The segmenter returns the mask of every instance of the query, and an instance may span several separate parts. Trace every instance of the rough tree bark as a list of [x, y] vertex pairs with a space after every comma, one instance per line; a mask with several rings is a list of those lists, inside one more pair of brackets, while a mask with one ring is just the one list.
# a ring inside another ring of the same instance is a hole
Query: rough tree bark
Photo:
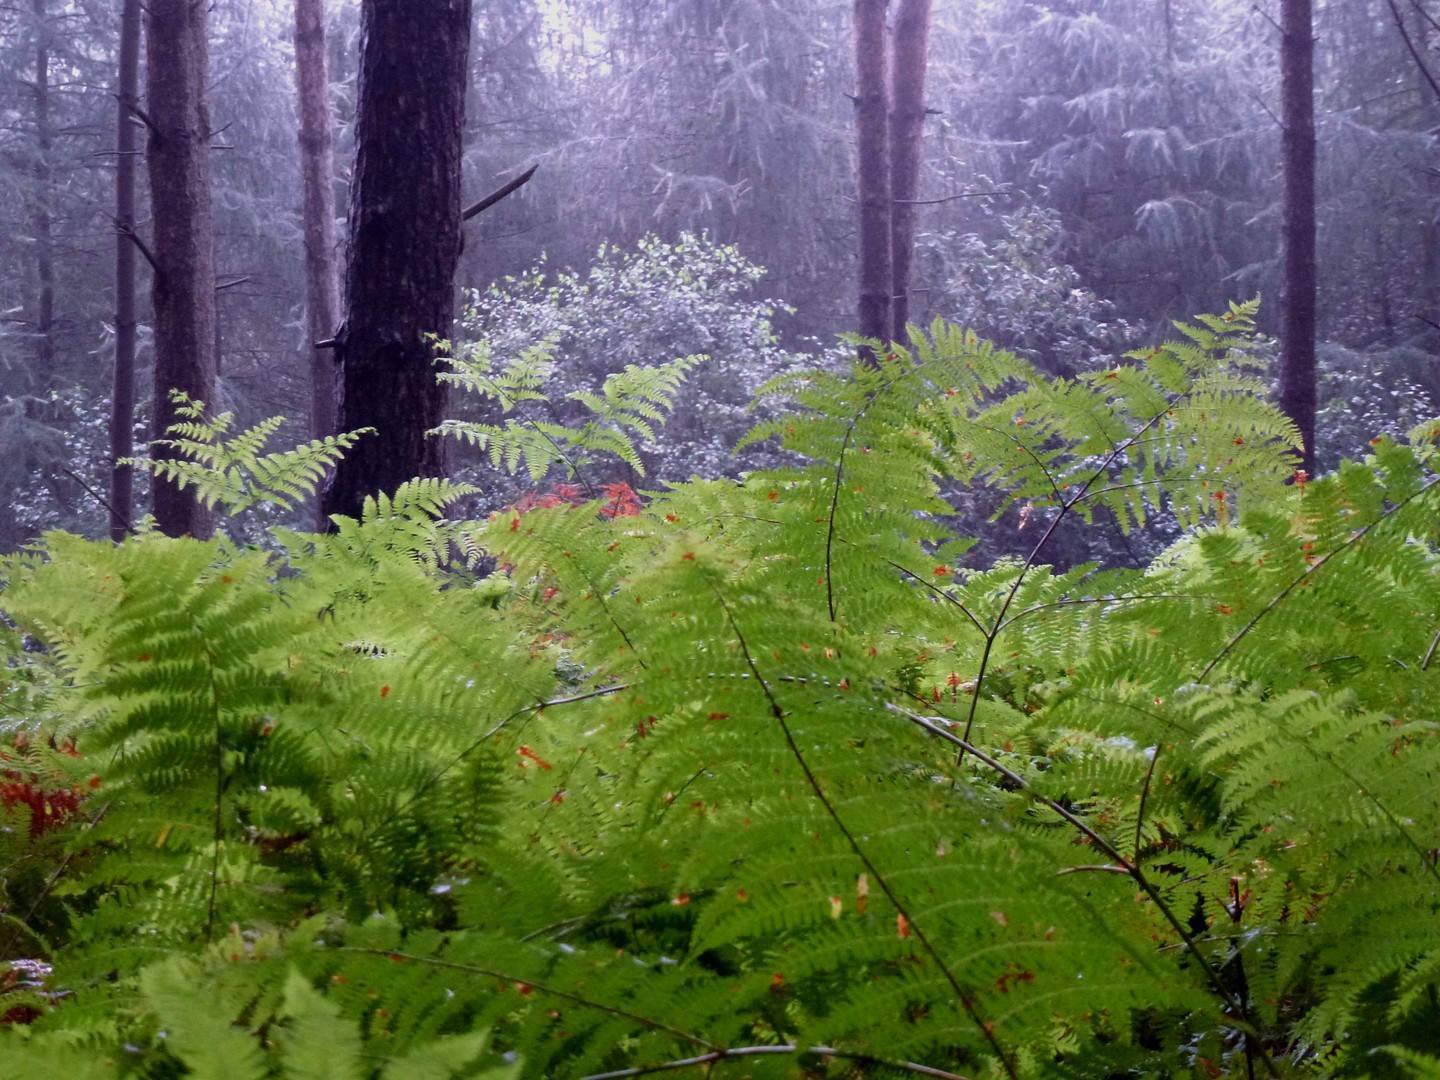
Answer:
[[891, 222], [892, 270], [892, 340], [906, 342], [909, 313], [908, 295], [914, 249], [916, 206], [918, 194], [925, 110], [925, 85], [932, 0], [897, 0], [894, 18], [890, 64], [889, 140], [890, 144], [892, 209]]
[[[855, 98], [857, 170], [857, 198], [859, 209], [859, 285], [858, 308], [860, 336], [885, 341], [891, 339], [893, 283], [891, 225], [892, 204], [889, 149], [887, 135], [887, 50], [885, 20], [886, 0], [854, 0], [854, 40], [857, 78]], [[873, 353], [867, 349], [861, 354], [873, 362]]]
[[133, 433], [135, 402], [136, 305], [135, 188], [137, 146], [135, 109], [138, 105], [141, 16], [139, 0], [123, 0], [118, 62], [117, 97], [115, 217], [116, 236], [115, 263], [115, 346], [110, 425], [111, 471], [109, 495], [110, 535], [116, 543], [128, 536], [133, 524], [133, 467], [117, 463], [134, 454]]
[[322, 495], [322, 513], [360, 516], [366, 496], [392, 491], [411, 477], [444, 475], [443, 453], [438, 440], [424, 437], [442, 418], [446, 397], [436, 380], [434, 335], [448, 339], [452, 330], [454, 302], [452, 281], [461, 246], [461, 151], [471, 0], [364, 0], [356, 125], [356, 163], [352, 174], [345, 321], [335, 341], [342, 385], [337, 422], [342, 431], [371, 426], [377, 433], [361, 440], [343, 460]]
[[1315, 476], [1315, 425], [1317, 394], [1315, 347], [1317, 292], [1315, 184], [1315, 138], [1313, 104], [1313, 36], [1311, 0], [1281, 0], [1282, 149], [1284, 184], [1282, 237], [1284, 250], [1279, 405], [1300, 430], [1304, 445], [1301, 466], [1308, 475]]
[[332, 338], [340, 324], [340, 298], [336, 249], [333, 148], [323, 0], [295, 0], [295, 66], [299, 119], [299, 140], [303, 203], [302, 209], [307, 290], [307, 329], [311, 346], [311, 390], [310, 433], [315, 438], [336, 434], [336, 363], [330, 347], [318, 348], [314, 344]]
[[35, 235], [37, 286], [33, 324], [37, 368], [40, 384], [49, 384], [54, 374], [54, 299], [55, 285], [52, 198], [52, 167], [53, 126], [51, 118], [49, 32], [45, 0], [33, 0], [32, 9], [35, 25], [35, 79], [34, 84], [36, 152], [34, 163], [35, 196], [33, 210], [33, 224]]
[[[147, 0], [147, 115], [149, 127], [147, 159], [153, 218], [155, 393], [153, 433], [159, 439], [176, 419], [168, 391], [178, 389], [212, 406], [217, 366], [212, 190], [209, 155], [211, 133], [208, 104], [207, 4], [188, 0]], [[157, 478], [153, 485], [153, 510], [160, 528], [169, 535], [209, 536], [213, 530], [213, 516], [187, 491]]]

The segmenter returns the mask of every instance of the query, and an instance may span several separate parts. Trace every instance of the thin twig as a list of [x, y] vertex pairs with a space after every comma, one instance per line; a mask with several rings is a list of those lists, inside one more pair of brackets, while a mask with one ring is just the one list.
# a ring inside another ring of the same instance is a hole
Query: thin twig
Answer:
[[1435, 30], [1440, 31], [1440, 24], [1425, 8], [1421, 0], [1410, 0], [1411, 7]]
[[1269, 22], [1277, 31], [1281, 31], [1282, 27], [1270, 14], [1262, 9], [1258, 4], [1254, 4], [1251, 9], [1259, 14]]
[[[15, 919], [16, 928], [0, 952], [0, 958], [9, 958], [18, 944], [20, 930], [24, 930], [31, 935], [42, 941], [29, 926], [44, 902], [49, 898], [60, 879], [79, 852], [78, 848], [71, 848], [60, 860], [34, 898], [23, 919]], [[107, 802], [88, 820], [87, 829], [94, 829], [112, 806], [113, 800]], [[47, 942], [47, 955], [49, 950]]]
[[1271, 119], [1279, 127], [1283, 130], [1284, 126], [1284, 122], [1279, 118], [1262, 98], [1257, 94], [1252, 93], [1250, 96]]
[[1406, 47], [1426, 81], [1434, 92], [1437, 98], [1440, 99], [1440, 85], [1427, 67], [1422, 56], [1413, 42], [1407, 30], [1395, 0], [1388, 0], [1388, 5], [1398, 31]]

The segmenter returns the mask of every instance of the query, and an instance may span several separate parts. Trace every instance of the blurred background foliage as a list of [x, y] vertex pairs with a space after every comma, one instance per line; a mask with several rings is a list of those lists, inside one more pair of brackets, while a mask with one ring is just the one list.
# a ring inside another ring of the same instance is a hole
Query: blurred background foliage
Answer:
[[[457, 283], [476, 297], [461, 333], [490, 336], [502, 352], [553, 338], [564, 387], [585, 385], [636, 360], [710, 354], [663, 439], [645, 450], [652, 479], [738, 473], [756, 462], [728, 457], [749, 391], [800, 353], [826, 348], [852, 327], [855, 245], [849, 5], [831, 0], [514, 0], [475, 5], [465, 159], [467, 191], [476, 198], [536, 162], [535, 179], [469, 225]], [[1169, 333], [1171, 320], [1260, 294], [1262, 327], [1274, 332], [1279, 309], [1278, 33], [1266, 6], [1234, 0], [969, 0], [935, 5], [912, 318], [958, 320], [1055, 373], [1074, 374]], [[117, 23], [116, 7], [79, 0], [45, 0], [0, 8], [0, 514], [0, 549], [54, 524], [99, 534], [105, 510], [84, 487], [105, 474], [103, 433], [114, 341], [110, 219]], [[1364, 452], [1370, 439], [1440, 410], [1440, 101], [1399, 33], [1389, 0], [1321, 4], [1316, 13], [1323, 462]], [[221, 373], [217, 405], [246, 422], [284, 413], [298, 442], [308, 389], [290, 5], [262, 0], [216, 0], [211, 21]], [[330, 0], [328, 41], [337, 130], [337, 214], [346, 206], [359, 2]], [[1440, 61], [1440, 2], [1415, 0], [1396, 9], [1422, 59]], [[39, 138], [35, 48], [49, 48], [48, 139]], [[53, 265], [54, 318], [41, 320], [39, 266]], [[140, 401], [146, 401], [147, 327], [140, 327]], [[514, 494], [501, 481], [485, 480], [495, 502]]]

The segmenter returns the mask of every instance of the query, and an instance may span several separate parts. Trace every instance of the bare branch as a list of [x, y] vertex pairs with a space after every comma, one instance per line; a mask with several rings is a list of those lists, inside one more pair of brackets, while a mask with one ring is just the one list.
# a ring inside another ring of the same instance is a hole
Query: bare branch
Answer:
[[924, 200], [892, 199], [892, 205], [908, 205], [921, 206], [942, 204], [957, 200], [978, 197], [1010, 194], [1007, 188], [993, 190], [962, 193], [940, 198]]
[[113, 95], [122, 107], [126, 109], [150, 131], [158, 133], [158, 128], [155, 123], [138, 103], [124, 100], [118, 95]]
[[468, 221], [526, 184], [538, 169], [537, 163], [515, 178], [464, 210], [462, 214], [462, 221]]
[[129, 239], [135, 246], [150, 266], [152, 271], [159, 272], [159, 268], [154, 255], [131, 225], [117, 223], [116, 227], [119, 234]]
[[101, 505], [107, 512], [123, 521], [127, 532], [134, 533], [135, 529], [133, 524], [116, 510], [109, 501], [92, 487], [81, 477], [64, 465], [59, 465], [60, 470], [78, 485]]

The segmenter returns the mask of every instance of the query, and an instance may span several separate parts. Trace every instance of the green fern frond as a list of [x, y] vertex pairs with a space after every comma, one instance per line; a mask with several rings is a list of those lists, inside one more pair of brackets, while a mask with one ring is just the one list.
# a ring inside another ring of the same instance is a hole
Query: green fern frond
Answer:
[[321, 438], [287, 451], [263, 454], [262, 450], [283, 422], [283, 417], [270, 418], [241, 433], [226, 438], [233, 425], [233, 414], [225, 413], [207, 420], [204, 403], [192, 400], [183, 391], [172, 391], [171, 398], [182, 421], [167, 428], [170, 437], [153, 444], [179, 456], [125, 459], [120, 463], [146, 470], [183, 488], [194, 487], [198, 499], [207, 507], [222, 506], [232, 515], [267, 503], [288, 510], [312, 495], [330, 470], [369, 428]]
[[[599, 457], [614, 456], [643, 476], [645, 468], [635, 440], [654, 441], [655, 426], [664, 422], [688, 373], [706, 358], [692, 355], [654, 366], [629, 365], [605, 379], [598, 392], [574, 391], [566, 396], [592, 414], [582, 422], [563, 422], [552, 408], [549, 419], [523, 412], [497, 422], [448, 420], [431, 433], [452, 437], [485, 453], [492, 466], [514, 474], [523, 467], [536, 484], [554, 468], [562, 468], [568, 477], [583, 476], [585, 468]], [[495, 401], [506, 415], [515, 412], [528, 402], [546, 401], [545, 384], [553, 371], [554, 361], [549, 342], [529, 349], [497, 371], [487, 343], [469, 345], [449, 359], [455, 371], [441, 375], [442, 380]]]

